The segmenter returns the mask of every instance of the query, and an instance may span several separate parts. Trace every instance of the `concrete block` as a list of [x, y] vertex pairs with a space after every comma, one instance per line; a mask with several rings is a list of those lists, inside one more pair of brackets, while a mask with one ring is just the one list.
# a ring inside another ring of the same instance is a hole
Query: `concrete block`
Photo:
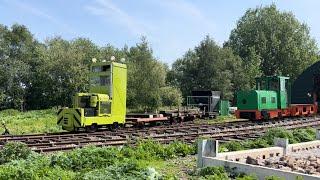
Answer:
[[303, 179], [304, 180], [319, 180], [319, 176], [312, 175], [295, 172], [286, 171], [278, 169], [276, 169], [260, 166], [242, 163], [237, 162], [233, 161], [222, 160], [220, 159], [209, 157], [204, 157], [203, 160], [203, 165], [204, 167], [209, 166], [221, 166], [228, 167], [234, 171], [240, 173], [251, 174], [253, 173], [257, 175], [258, 179], [264, 179], [268, 176], [274, 175], [287, 180]]
[[284, 156], [288, 155], [290, 149], [289, 146], [289, 140], [285, 138], [275, 138], [274, 141], [274, 145], [280, 147], [284, 148], [283, 149], [283, 155], [286, 155]]
[[218, 141], [216, 140], [199, 140], [198, 143], [197, 161], [197, 165], [198, 167], [202, 167], [203, 166], [202, 159], [204, 157], [216, 157], [218, 154], [218, 148], [219, 150]]
[[316, 129], [316, 139], [319, 140], [320, 140], [320, 129]]

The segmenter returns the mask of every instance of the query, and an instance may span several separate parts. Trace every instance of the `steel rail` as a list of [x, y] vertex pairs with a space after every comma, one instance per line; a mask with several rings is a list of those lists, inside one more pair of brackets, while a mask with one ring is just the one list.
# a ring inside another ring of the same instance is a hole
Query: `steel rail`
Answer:
[[81, 148], [90, 144], [97, 146], [119, 146], [127, 144], [135, 144], [137, 141], [145, 139], [153, 139], [163, 143], [167, 143], [178, 140], [190, 143], [194, 142], [199, 138], [210, 138], [224, 141], [250, 139], [257, 138], [267, 131], [269, 128], [280, 127], [287, 129], [291, 129], [307, 127], [320, 127], [320, 117], [307, 117], [305, 118], [301, 118], [287, 119], [275, 121], [251, 122], [249, 121], [236, 123], [214, 124], [201, 123], [197, 124], [193, 123], [177, 124], [166, 127], [162, 126], [149, 127], [144, 129], [127, 128], [118, 130], [113, 132], [111, 131], [101, 131], [93, 133], [80, 133], [74, 134], [70, 133], [50, 134], [21, 135], [15, 136], [0, 136], [0, 147], [9, 142], [16, 141], [25, 143], [33, 150], [39, 152], [51, 152], [64, 150], [68, 150], [76, 148]]

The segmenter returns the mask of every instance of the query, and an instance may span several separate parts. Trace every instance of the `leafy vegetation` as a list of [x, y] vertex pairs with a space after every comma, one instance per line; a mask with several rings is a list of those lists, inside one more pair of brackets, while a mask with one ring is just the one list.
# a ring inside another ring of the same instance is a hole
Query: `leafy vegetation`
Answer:
[[0, 152], [1, 161], [2, 159], [2, 155], [6, 155], [6, 159], [0, 163], [0, 179], [85, 179], [137, 179], [158, 178], [163, 177], [153, 168], [149, 166], [153, 163], [160, 163], [169, 158], [180, 157], [195, 153], [194, 147], [180, 142], [175, 142], [168, 145], [163, 145], [149, 140], [139, 142], [136, 147], [126, 146], [122, 148], [109, 147], [99, 148], [93, 146], [89, 146], [82, 149], [78, 149], [68, 152], [60, 152], [55, 154], [45, 155], [32, 152], [25, 145], [13, 143], [7, 144], [4, 147]]
[[[51, 38], [42, 43], [38, 42], [27, 28], [22, 25], [14, 24], [10, 28], [0, 24], [0, 110], [12, 108], [23, 110], [51, 108], [57, 106], [71, 106], [72, 95], [78, 92], [87, 92], [89, 84], [89, 69], [92, 58], [96, 58], [100, 61], [105, 60], [110, 60], [111, 56], [116, 56], [116, 62], [125, 57], [128, 68], [128, 108], [135, 107], [152, 110], [158, 108], [162, 103], [160, 88], [169, 87], [165, 84], [166, 74], [166, 70], [164, 64], [157, 60], [154, 56], [151, 48], [145, 38], [142, 38], [141, 42], [130, 48], [126, 47], [119, 49], [109, 45], [105, 47], [99, 47], [88, 39], [82, 38], [78, 38], [69, 41], [58, 37]], [[180, 93], [177, 90], [173, 93]], [[175, 95], [179, 98], [179, 94]]]
[[310, 35], [310, 30], [306, 24], [299, 22], [297, 18], [290, 12], [281, 12], [274, 4], [269, 6], [248, 9], [246, 12], [237, 22], [237, 27], [231, 32], [229, 40], [225, 43], [225, 47], [231, 47], [235, 53], [239, 55], [246, 66], [250, 66], [247, 72], [252, 72], [251, 77], [255, 77], [260, 74], [267, 75], [287, 75], [294, 79], [306, 68], [318, 60], [319, 50], [315, 41]]
[[15, 142], [8, 142], [0, 152], [0, 164], [3, 164], [14, 160], [25, 159], [30, 155], [32, 151], [28, 148], [28, 146], [22, 143], [18, 142], [14, 143]]
[[192, 90], [202, 89], [207, 90], [219, 90], [223, 92], [223, 98], [229, 99], [233, 99], [233, 93], [236, 89], [240, 89], [241, 82], [243, 78], [244, 72], [241, 68], [241, 62], [240, 57], [234, 54], [230, 48], [222, 48], [217, 45], [211, 37], [207, 36], [200, 44], [193, 49], [188, 51], [183, 57], [174, 62], [172, 66], [172, 70], [168, 72], [168, 80], [171, 84], [180, 88], [184, 97], [188, 96]]
[[[100, 148], [92, 146], [88, 146], [84, 148], [66, 152], [60, 152], [53, 154], [40, 154], [33, 152], [25, 145], [21, 143], [8, 143], [0, 151], [0, 179], [149, 179], [177, 179], [181, 173], [178, 169], [182, 164], [179, 159], [186, 159], [187, 164], [184, 164], [181, 168], [189, 168], [182, 176], [189, 179], [230, 179], [247, 180], [258, 179], [253, 175], [247, 175], [235, 173], [231, 170], [220, 167], [208, 167], [201, 169], [196, 169], [195, 164], [194, 157], [190, 159], [188, 156], [196, 154], [196, 146], [187, 144], [180, 142], [174, 142], [166, 145], [150, 140], [145, 141], [140, 141], [134, 146], [127, 145], [121, 148], [115, 147], [106, 147]], [[288, 137], [293, 142], [300, 142], [315, 139], [315, 130], [311, 128], [303, 129], [290, 131], [281, 129], [271, 129], [265, 135], [258, 139], [239, 142], [229, 142], [221, 145], [222, 149], [229, 151], [253, 148], [266, 147], [272, 145], [274, 137]], [[268, 179], [273, 179], [278, 177], [271, 177]]]
[[153, 56], [153, 52], [145, 38], [143, 38], [141, 43], [137, 44], [136, 47], [131, 47], [130, 50], [125, 53], [127, 57], [128, 61], [128, 88], [127, 93], [128, 97], [127, 102], [129, 108], [135, 108], [139, 110], [149, 111], [157, 109], [163, 105], [168, 106], [178, 106], [182, 104], [181, 96], [181, 92], [177, 89], [173, 87], [166, 85], [166, 70], [164, 65], [155, 58]]

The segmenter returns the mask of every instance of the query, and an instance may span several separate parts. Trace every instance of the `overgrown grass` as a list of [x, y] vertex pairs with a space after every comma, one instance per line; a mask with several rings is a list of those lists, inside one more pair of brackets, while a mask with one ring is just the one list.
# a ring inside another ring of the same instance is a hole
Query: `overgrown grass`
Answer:
[[[24, 112], [20, 112], [16, 110], [9, 109], [9, 110], [0, 111], [0, 123], [4, 122], [9, 130], [11, 134], [15, 134], [15, 135], [19, 134], [42, 133], [47, 133], [58, 132], [62, 131], [61, 127], [57, 126], [56, 121], [56, 111], [53, 109], [41, 110], [37, 110]], [[3, 126], [0, 130], [0, 133], [2, 128], [2, 133], [4, 130]]]

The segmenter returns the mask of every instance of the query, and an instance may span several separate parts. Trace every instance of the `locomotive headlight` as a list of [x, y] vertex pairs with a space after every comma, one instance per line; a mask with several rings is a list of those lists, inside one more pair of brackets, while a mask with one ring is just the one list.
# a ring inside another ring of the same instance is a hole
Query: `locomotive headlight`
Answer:
[[115, 61], [116, 57], [115, 59], [115, 56], [111, 56], [110, 60], [113, 61]]
[[121, 58], [120, 60], [123, 64], [125, 62], [125, 58]]
[[97, 59], [96, 58], [92, 58], [92, 62], [95, 63], [96, 63]]

